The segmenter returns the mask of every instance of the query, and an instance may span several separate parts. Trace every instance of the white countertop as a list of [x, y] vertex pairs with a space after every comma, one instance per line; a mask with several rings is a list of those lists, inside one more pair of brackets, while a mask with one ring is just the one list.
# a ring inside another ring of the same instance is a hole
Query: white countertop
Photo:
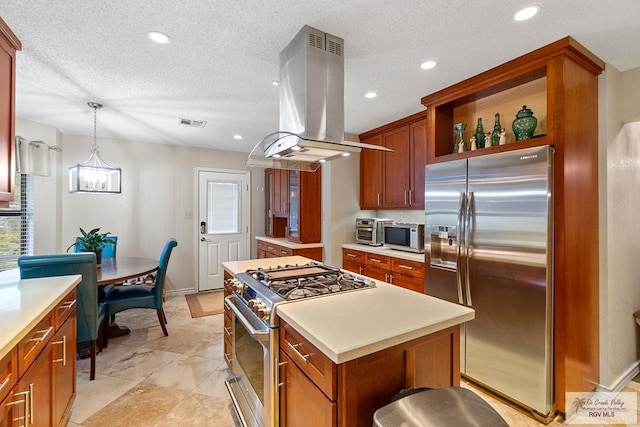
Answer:
[[[355, 291], [279, 304], [275, 313], [287, 322], [337, 364], [346, 362], [407, 341], [427, 335], [473, 319], [476, 312], [472, 309], [376, 280], [376, 288]], [[223, 263], [223, 267], [232, 275], [249, 269], [264, 268], [287, 264], [304, 264], [312, 260], [299, 256], [259, 259]]]
[[82, 276], [77, 275], [62, 276], [32, 279], [0, 281], [0, 334], [0, 360], [26, 336], [35, 325], [39, 322], [81, 281]]
[[397, 250], [384, 246], [372, 246], [360, 244], [352, 243], [344, 244], [343, 243], [342, 248], [356, 250], [399, 258], [420, 262], [425, 263], [425, 254], [420, 252], [420, 254]]
[[262, 236], [255, 236], [256, 240], [258, 240], [292, 249], [318, 248], [323, 248], [323, 243], [296, 243], [291, 241], [286, 238], [273, 238]]
[[343, 363], [459, 324], [474, 319], [476, 312], [472, 309], [382, 282], [376, 281], [376, 288], [360, 290], [322, 297], [307, 299], [277, 306], [277, 314], [317, 347], [335, 363]]
[[306, 264], [311, 261], [318, 262], [314, 260], [300, 256], [289, 256], [287, 257], [266, 258], [260, 259], [255, 259], [236, 261], [231, 261], [222, 263], [223, 268], [231, 274], [235, 275], [235, 274], [259, 268], [267, 268], [287, 265]]

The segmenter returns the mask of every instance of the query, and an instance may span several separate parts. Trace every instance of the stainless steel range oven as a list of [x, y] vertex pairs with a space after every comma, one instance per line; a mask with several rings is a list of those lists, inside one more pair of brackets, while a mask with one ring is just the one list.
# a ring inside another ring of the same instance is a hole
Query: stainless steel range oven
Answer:
[[374, 287], [375, 283], [370, 280], [315, 262], [306, 264], [254, 270], [238, 274], [224, 284], [231, 293], [225, 300], [225, 305], [233, 314], [233, 329], [231, 333], [233, 339], [232, 366], [232, 373], [225, 383], [242, 424], [248, 427], [279, 426], [279, 409], [278, 382], [279, 320], [275, 314], [277, 305], [284, 303], [290, 303], [300, 299], [330, 295], [341, 292]]

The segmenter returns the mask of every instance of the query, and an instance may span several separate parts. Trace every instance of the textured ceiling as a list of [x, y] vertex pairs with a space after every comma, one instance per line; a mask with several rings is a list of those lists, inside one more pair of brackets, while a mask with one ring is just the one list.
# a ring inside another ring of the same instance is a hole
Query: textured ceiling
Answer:
[[[518, 8], [530, 4], [529, 0], [260, 0], [196, 0], [192, 1], [84, 0], [1, 0], [0, 14], [24, 44], [17, 65], [17, 116], [59, 128], [65, 134], [93, 135], [92, 110], [85, 105], [89, 100], [105, 104], [98, 114], [98, 136], [105, 137], [249, 152], [263, 136], [278, 129], [278, 89], [270, 83], [278, 78], [278, 54], [305, 24], [345, 39], [345, 131], [357, 134], [421, 110], [420, 98], [561, 38], [570, 35], [620, 72], [640, 66], [640, 0], [556, 0], [536, 1], [543, 9], [534, 19], [519, 24], [511, 18]], [[172, 37], [169, 45], [155, 45], [144, 36], [150, 30], [162, 31]], [[209, 122], [203, 129], [178, 126], [179, 117]], [[435, 58], [439, 65], [431, 70], [420, 70], [421, 62]], [[365, 91], [378, 91], [377, 99], [364, 99]], [[233, 139], [234, 133], [243, 135], [241, 142]]]

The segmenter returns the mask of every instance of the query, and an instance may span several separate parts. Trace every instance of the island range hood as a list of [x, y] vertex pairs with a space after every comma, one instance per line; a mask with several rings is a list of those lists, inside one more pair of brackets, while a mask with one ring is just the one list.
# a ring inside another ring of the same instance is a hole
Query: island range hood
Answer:
[[372, 149], [384, 151], [392, 151], [385, 147], [344, 140], [344, 40], [305, 25], [280, 54], [280, 83], [279, 88], [280, 110], [279, 131], [269, 134], [258, 143], [249, 156], [247, 165], [307, 171], [316, 171], [322, 163], [358, 152], [362, 149]]

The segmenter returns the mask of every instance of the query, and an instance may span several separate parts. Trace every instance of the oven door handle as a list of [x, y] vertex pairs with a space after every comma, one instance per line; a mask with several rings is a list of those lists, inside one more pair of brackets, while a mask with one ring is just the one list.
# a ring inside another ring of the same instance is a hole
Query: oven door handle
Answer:
[[230, 295], [224, 298], [225, 306], [232, 310], [235, 315], [240, 321], [247, 330], [250, 336], [256, 340], [262, 342], [268, 342], [269, 338], [270, 332], [269, 328], [263, 329], [258, 329], [254, 328], [250, 321], [247, 319], [235, 302], [237, 298], [235, 295]]

